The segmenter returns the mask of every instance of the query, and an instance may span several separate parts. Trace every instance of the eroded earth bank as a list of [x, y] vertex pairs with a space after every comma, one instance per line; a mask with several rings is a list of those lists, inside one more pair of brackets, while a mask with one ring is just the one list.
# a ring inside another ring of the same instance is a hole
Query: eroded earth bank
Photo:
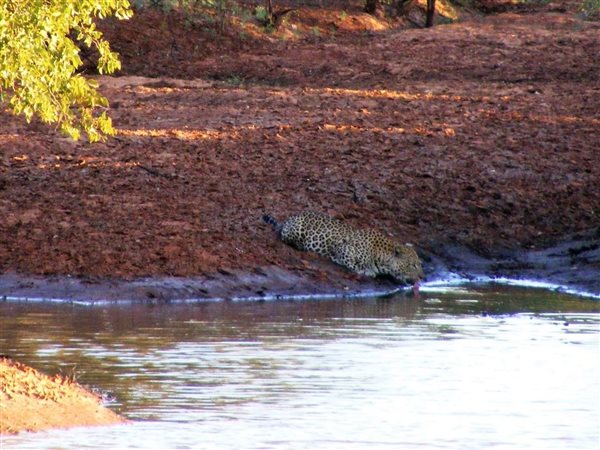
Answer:
[[127, 24], [105, 22], [105, 33], [124, 61], [122, 77], [99, 77], [118, 135], [102, 144], [72, 142], [40, 123], [29, 124], [4, 112], [0, 116], [0, 294], [12, 296], [90, 300], [198, 298], [357, 291], [390, 289], [389, 282], [360, 279], [319, 258], [284, 246], [260, 219], [265, 212], [280, 218], [307, 208], [323, 211], [358, 226], [380, 228], [399, 240], [414, 243], [423, 257], [429, 280], [449, 270], [467, 275], [484, 274], [543, 279], [600, 293], [600, 23], [581, 19], [570, 1], [563, 6], [509, 11], [427, 29], [367, 26], [373, 22], [335, 15], [337, 21], [354, 20], [355, 29], [337, 24], [337, 34], [313, 33], [297, 38], [248, 34], [236, 41], [233, 34], [215, 43], [198, 27], [184, 23], [183, 17], [141, 11]]

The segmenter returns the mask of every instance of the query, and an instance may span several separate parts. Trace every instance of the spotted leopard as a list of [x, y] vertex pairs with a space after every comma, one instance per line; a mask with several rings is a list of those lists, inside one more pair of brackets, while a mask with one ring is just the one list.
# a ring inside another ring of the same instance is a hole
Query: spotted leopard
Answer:
[[283, 242], [299, 250], [310, 251], [329, 258], [334, 262], [356, 273], [372, 277], [379, 276], [389, 276], [400, 282], [407, 283], [415, 283], [424, 277], [420, 259], [411, 244], [398, 244], [378, 231], [371, 229], [357, 229], [325, 214], [313, 211], [305, 211], [290, 217], [281, 223], [268, 215], [263, 216], [263, 220], [274, 228]]

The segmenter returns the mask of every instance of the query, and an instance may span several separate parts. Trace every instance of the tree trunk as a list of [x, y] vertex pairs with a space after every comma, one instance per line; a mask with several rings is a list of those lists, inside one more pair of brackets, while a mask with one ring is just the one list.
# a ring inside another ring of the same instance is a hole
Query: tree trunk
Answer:
[[407, 6], [411, 3], [412, 3], [413, 0], [395, 0], [395, 4], [396, 14], [399, 16], [403, 15]]
[[437, 0], [427, 0], [427, 9], [426, 22], [425, 27], [432, 27], [433, 25], [435, 10], [435, 1]]
[[379, 0], [366, 0], [365, 3], [364, 11], [369, 14], [374, 15], [376, 12], [379, 5]]
[[265, 6], [267, 14], [267, 22], [269, 25], [273, 25], [274, 20], [273, 11], [272, 0], [266, 0], [266, 4]]

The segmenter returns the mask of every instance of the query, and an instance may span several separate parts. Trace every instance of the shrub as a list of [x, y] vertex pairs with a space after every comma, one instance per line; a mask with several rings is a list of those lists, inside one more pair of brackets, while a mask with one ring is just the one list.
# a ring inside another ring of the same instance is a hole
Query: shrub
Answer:
[[591, 16], [600, 13], [600, 0], [584, 0], [581, 7], [582, 12], [587, 16]]
[[94, 18], [115, 15], [122, 20], [132, 16], [128, 0], [22, 0], [18, 1], [0, 0], [0, 101], [7, 104], [14, 114], [23, 114], [28, 122], [36, 115], [45, 123], [57, 123], [62, 131], [75, 139], [79, 138], [83, 129], [91, 143], [114, 133], [111, 121], [104, 110], [98, 115], [96, 109], [108, 106], [107, 100], [97, 91], [98, 83], [75, 72], [82, 64], [77, 43], [98, 50], [98, 69], [100, 73], [111, 73], [121, 67], [117, 53], [112, 52], [108, 42], [103, 39], [101, 32], [96, 29]]

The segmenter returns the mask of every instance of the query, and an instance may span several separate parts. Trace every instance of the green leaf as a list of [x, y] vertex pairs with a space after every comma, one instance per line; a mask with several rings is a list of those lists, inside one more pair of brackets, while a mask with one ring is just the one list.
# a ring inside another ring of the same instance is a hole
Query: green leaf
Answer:
[[111, 51], [109, 43], [103, 39], [102, 33], [96, 29], [94, 18], [114, 15], [121, 20], [132, 16], [129, 0], [57, 0], [53, 1], [35, 0], [8, 1], [0, 0], [0, 85], [2, 89], [0, 101], [7, 104], [14, 114], [23, 115], [28, 122], [35, 114], [47, 123], [57, 123], [62, 131], [75, 139], [79, 138], [82, 132], [86, 133], [90, 142], [101, 140], [114, 133], [110, 119], [103, 110], [98, 116], [93, 113], [96, 109], [109, 106], [107, 99], [97, 92], [98, 84], [93, 80], [88, 80], [75, 73], [82, 63], [77, 44], [71, 39], [71, 35], [89, 47], [96, 48], [99, 54], [98, 68], [101, 73], [111, 73], [121, 68], [117, 53]]

